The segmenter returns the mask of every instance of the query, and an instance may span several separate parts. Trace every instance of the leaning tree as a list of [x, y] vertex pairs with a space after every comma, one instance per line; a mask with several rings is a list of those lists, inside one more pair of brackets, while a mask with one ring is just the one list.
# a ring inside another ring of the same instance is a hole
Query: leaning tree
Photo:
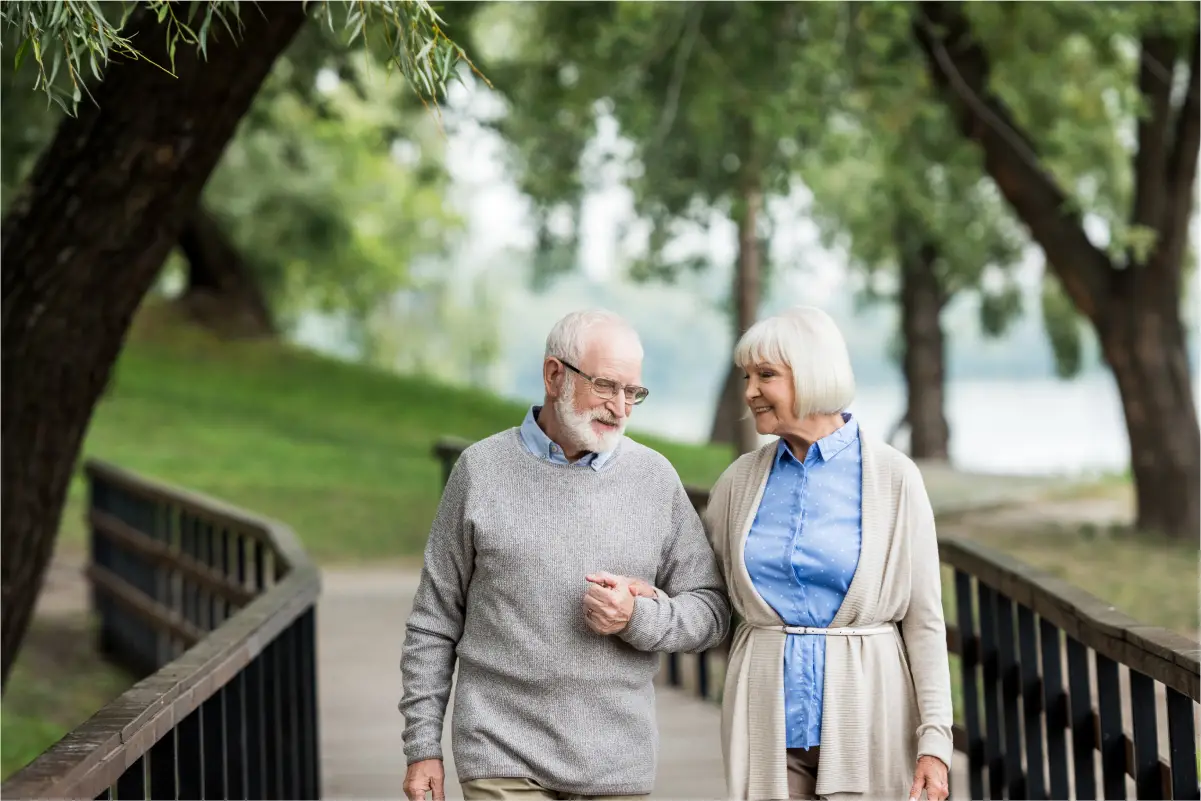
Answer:
[[[1201, 132], [1201, 67], [1199, 63], [1200, 16], [1197, 4], [969, 4], [924, 1], [913, 10], [911, 27], [924, 52], [930, 76], [965, 135], [979, 146], [987, 172], [1045, 254], [1067, 297], [1096, 333], [1102, 355], [1115, 377], [1125, 415], [1137, 501], [1137, 527], [1179, 538], [1195, 538], [1201, 525], [1201, 441], [1181, 308]], [[1125, 124], [1131, 129], [1131, 142], [1121, 161], [1108, 159], [1109, 149], [1094, 146]], [[1104, 220], [1107, 242], [1085, 223]], [[1088, 166], [1081, 165], [1081, 153], [1096, 156]]]
[[246, 5], [215, 0], [185, 6], [164, 0], [104, 4], [94, 1], [78, 3], [30, 2], [0, 4], [0, 25], [16, 57], [36, 60], [37, 86], [69, 112], [7, 211], [0, 230], [2, 277], [3, 452], [0, 498], [3, 508], [0, 626], [0, 679], [5, 681], [25, 633], [53, 549], [67, 490], [94, 407], [107, 382], [134, 314], [195, 207], [207, 179], [275, 61], [311, 16], [348, 33], [347, 39], [388, 48], [392, 61], [423, 96], [435, 100], [465, 55], [444, 33], [440, 19], [425, 0], [354, 4], [284, 2]]

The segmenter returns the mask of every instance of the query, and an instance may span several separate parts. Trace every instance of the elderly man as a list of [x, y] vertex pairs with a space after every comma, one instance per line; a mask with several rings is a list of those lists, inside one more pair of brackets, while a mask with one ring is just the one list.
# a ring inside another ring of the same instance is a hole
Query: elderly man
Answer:
[[442, 728], [457, 656], [458, 674], [452, 729], [454, 757], [466, 799], [634, 797], [652, 792], [657, 756], [653, 681], [662, 651], [697, 651], [716, 646], [727, 634], [729, 607], [713, 553], [675, 470], [662, 455], [622, 436], [631, 410], [648, 396], [641, 382], [642, 346], [632, 327], [611, 312], [573, 312], [558, 322], [548, 336], [543, 367], [545, 403], [531, 408], [523, 423], [469, 446], [453, 468], [430, 533], [421, 580], [407, 628], [402, 659], [407, 798], [443, 797]]

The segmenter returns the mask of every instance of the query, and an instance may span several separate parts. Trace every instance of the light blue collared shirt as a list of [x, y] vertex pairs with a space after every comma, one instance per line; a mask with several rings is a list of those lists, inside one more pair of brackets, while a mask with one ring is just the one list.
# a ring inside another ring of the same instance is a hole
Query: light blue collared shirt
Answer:
[[542, 407], [535, 405], [528, 411], [520, 428], [521, 441], [531, 453], [552, 463], [576, 466], [589, 466], [598, 471], [602, 468], [612, 455], [613, 451], [597, 453], [589, 452], [574, 463], [568, 461], [561, 447], [552, 441], [539, 426], [536, 418]]
[[[858, 422], [843, 414], [846, 425], [810, 446], [802, 463], [781, 438], [776, 457], [744, 550], [746, 565], [755, 589], [789, 626], [829, 627], [841, 605], [857, 568], [861, 546], [862, 458]], [[825, 635], [788, 635], [783, 663], [787, 748], [808, 748], [820, 745], [826, 642]]]

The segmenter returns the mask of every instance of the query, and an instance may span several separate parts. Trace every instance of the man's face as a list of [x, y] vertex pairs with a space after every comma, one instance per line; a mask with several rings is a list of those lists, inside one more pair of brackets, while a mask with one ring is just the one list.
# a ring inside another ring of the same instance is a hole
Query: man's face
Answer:
[[[608, 399], [600, 397], [593, 389], [591, 382], [566, 369], [561, 390], [555, 402], [557, 412], [569, 434], [584, 449], [595, 452], [611, 450], [623, 434], [633, 407], [633, 398], [621, 392]], [[641, 384], [642, 360], [638, 343], [629, 332], [622, 329], [601, 329], [593, 331], [580, 363], [575, 365], [581, 372], [597, 379], [608, 379], [623, 387]]]

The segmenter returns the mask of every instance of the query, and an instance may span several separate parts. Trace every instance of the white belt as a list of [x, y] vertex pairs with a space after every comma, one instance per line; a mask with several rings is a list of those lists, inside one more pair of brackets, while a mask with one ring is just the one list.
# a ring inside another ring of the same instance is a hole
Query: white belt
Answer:
[[756, 626], [749, 624], [754, 628], [777, 631], [793, 635], [820, 635], [843, 636], [866, 636], [884, 634], [896, 632], [898, 628], [893, 624], [889, 624], [872, 627], [837, 627], [833, 628], [782, 626]]

